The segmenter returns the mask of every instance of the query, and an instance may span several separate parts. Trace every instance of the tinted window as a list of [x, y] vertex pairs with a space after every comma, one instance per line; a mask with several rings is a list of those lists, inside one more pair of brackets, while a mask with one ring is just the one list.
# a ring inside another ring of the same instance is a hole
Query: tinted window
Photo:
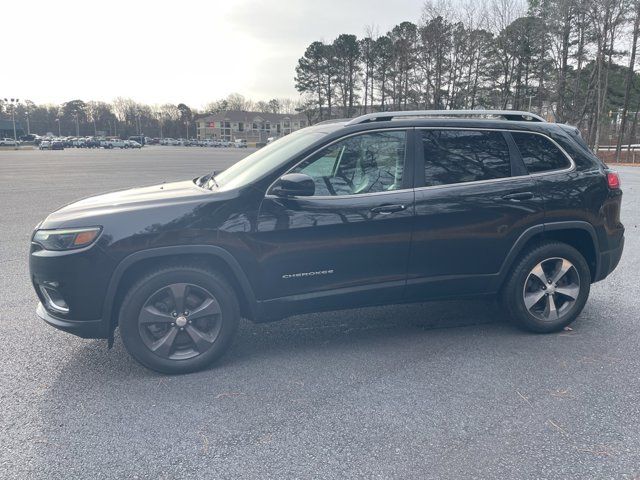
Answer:
[[316, 196], [348, 195], [389, 191], [401, 188], [405, 153], [406, 131], [388, 131], [386, 132], [374, 132], [350, 137], [327, 147], [296, 167], [293, 172], [306, 174], [313, 178], [316, 186]]
[[525, 165], [529, 173], [533, 173], [566, 168], [570, 166], [570, 163], [566, 156], [548, 139], [541, 135], [525, 133], [512, 133], [513, 138], [516, 143], [521, 154]]
[[501, 132], [488, 132], [468, 130], [422, 130], [422, 137], [424, 149], [425, 171], [426, 186], [460, 183], [509, 177], [511, 173], [510, 155], [508, 146]]

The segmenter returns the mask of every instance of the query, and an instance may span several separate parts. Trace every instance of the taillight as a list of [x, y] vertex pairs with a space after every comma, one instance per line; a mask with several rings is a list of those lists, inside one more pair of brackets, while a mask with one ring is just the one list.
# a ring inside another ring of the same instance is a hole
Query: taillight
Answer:
[[611, 172], [607, 172], [607, 182], [609, 189], [619, 189], [621, 184], [620, 181], [619, 175], [617, 172], [609, 171]]

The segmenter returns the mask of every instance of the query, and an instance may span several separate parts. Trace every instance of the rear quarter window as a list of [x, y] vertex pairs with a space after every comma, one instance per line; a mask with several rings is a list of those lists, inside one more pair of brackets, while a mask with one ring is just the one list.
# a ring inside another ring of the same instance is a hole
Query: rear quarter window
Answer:
[[512, 133], [512, 136], [520, 152], [523, 161], [529, 173], [537, 173], [568, 168], [572, 165], [566, 155], [550, 140], [546, 137], [542, 135], [530, 133]]

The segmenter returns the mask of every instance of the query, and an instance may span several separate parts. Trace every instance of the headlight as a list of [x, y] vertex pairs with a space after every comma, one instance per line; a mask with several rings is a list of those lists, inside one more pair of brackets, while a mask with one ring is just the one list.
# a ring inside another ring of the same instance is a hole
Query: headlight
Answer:
[[37, 230], [33, 238], [33, 242], [40, 244], [45, 249], [58, 251], [74, 249], [85, 247], [91, 245], [97, 238], [101, 231], [101, 227], [89, 227], [87, 228], [59, 229], [44, 230]]

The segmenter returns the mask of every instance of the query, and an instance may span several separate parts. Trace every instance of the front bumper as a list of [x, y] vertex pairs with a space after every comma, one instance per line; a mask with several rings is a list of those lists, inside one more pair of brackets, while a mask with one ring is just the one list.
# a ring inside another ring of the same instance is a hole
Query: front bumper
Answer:
[[103, 320], [105, 316], [103, 310], [108, 285], [113, 269], [113, 262], [96, 244], [85, 249], [61, 252], [44, 250], [32, 244], [30, 255], [30, 271], [32, 284], [40, 302], [37, 308], [37, 315], [55, 328], [86, 338], [108, 338], [108, 322]]
[[60, 330], [73, 334], [82, 338], [93, 339], [99, 339], [108, 338], [109, 333], [108, 326], [102, 319], [94, 320], [82, 321], [56, 317], [46, 310], [40, 301], [36, 309], [36, 314], [43, 320], [50, 325]]

